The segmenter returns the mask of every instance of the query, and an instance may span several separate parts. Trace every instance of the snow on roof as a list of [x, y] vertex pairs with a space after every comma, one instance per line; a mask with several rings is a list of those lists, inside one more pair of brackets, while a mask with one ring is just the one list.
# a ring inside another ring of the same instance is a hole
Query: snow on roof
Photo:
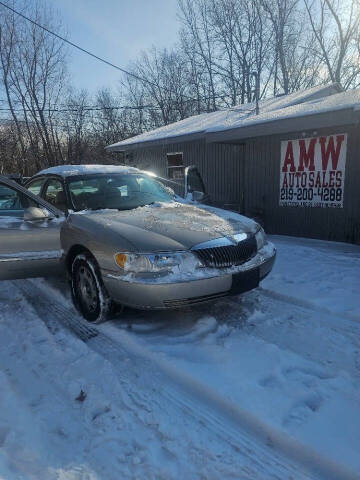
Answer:
[[303, 103], [285, 107], [279, 109], [260, 112], [259, 115], [251, 116], [234, 121], [230, 126], [223, 125], [207, 129], [207, 132], [214, 132], [245, 127], [257, 124], [272, 122], [278, 120], [283, 120], [292, 118], [296, 118], [347, 109], [359, 110], [360, 106], [360, 89], [338, 93], [327, 97], [317, 99]]
[[65, 177], [69, 176], [89, 174], [106, 173], [135, 173], [140, 171], [135, 168], [131, 167], [114, 165], [94, 165], [90, 164], [88, 165], [62, 165], [48, 168], [41, 171], [37, 174], [50, 174], [59, 175]]
[[159, 128], [111, 145], [105, 148], [112, 150], [122, 150], [122, 147], [129, 146], [140, 143], [177, 137], [179, 136], [200, 133], [225, 130], [242, 126], [242, 123], [254, 119], [257, 121], [261, 117], [268, 115], [274, 119], [278, 114], [275, 112], [280, 112], [287, 108], [313, 101], [315, 102], [322, 98], [328, 98], [334, 95], [342, 89], [338, 84], [329, 84], [331, 85], [318, 86], [279, 97], [275, 97], [259, 101], [260, 115], [255, 115], [255, 111], [256, 107], [255, 103], [249, 103], [210, 113], [205, 113], [193, 116], [185, 119]]

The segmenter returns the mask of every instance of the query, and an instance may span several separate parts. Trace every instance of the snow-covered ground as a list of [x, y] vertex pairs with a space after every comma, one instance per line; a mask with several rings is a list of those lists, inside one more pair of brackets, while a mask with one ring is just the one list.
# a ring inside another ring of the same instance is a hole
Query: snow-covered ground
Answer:
[[126, 311], [123, 317], [94, 328], [85, 324], [73, 310], [66, 286], [61, 281], [29, 280], [1, 283], [0, 298], [0, 479], [7, 479], [165, 479], [259, 479], [360, 478], [360, 246], [273, 236], [278, 252], [277, 262], [272, 273], [257, 290], [238, 297], [223, 299], [214, 304], [172, 312], [159, 313]]

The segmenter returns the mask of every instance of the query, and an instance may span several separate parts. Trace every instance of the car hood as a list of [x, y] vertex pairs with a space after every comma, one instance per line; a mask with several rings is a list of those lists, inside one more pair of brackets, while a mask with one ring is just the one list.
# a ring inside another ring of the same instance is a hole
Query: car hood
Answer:
[[115, 243], [119, 236], [131, 244], [135, 250], [147, 252], [156, 251], [170, 251], [188, 249], [202, 242], [225, 236], [231, 236], [237, 233], [255, 233], [258, 227], [254, 221], [236, 213], [202, 205], [194, 205], [177, 202], [159, 203], [131, 210], [122, 211], [112, 210], [104, 210], [92, 212], [81, 212], [80, 216], [85, 215], [92, 225], [87, 227], [97, 230], [96, 225], [99, 231], [106, 231], [107, 240], [112, 237]]

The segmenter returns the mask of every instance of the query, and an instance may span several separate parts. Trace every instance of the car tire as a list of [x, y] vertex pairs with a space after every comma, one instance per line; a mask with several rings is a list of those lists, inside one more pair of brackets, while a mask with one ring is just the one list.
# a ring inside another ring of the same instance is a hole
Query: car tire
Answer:
[[73, 259], [71, 270], [71, 289], [73, 301], [76, 308], [86, 320], [92, 323], [101, 323], [108, 320], [113, 310], [113, 303], [103, 283], [97, 262], [88, 254], [79, 254]]

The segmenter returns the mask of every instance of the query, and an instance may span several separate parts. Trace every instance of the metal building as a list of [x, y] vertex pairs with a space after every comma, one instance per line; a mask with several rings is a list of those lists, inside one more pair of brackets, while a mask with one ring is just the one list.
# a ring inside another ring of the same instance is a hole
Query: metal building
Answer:
[[126, 163], [175, 179], [181, 177], [186, 166], [197, 165], [209, 192], [215, 204], [236, 210], [248, 215], [262, 218], [267, 232], [272, 233], [360, 243], [360, 90], [343, 92], [336, 83], [261, 101], [260, 112], [256, 115], [254, 105], [244, 105], [221, 111], [195, 116], [109, 146], [107, 150], [123, 152]]

